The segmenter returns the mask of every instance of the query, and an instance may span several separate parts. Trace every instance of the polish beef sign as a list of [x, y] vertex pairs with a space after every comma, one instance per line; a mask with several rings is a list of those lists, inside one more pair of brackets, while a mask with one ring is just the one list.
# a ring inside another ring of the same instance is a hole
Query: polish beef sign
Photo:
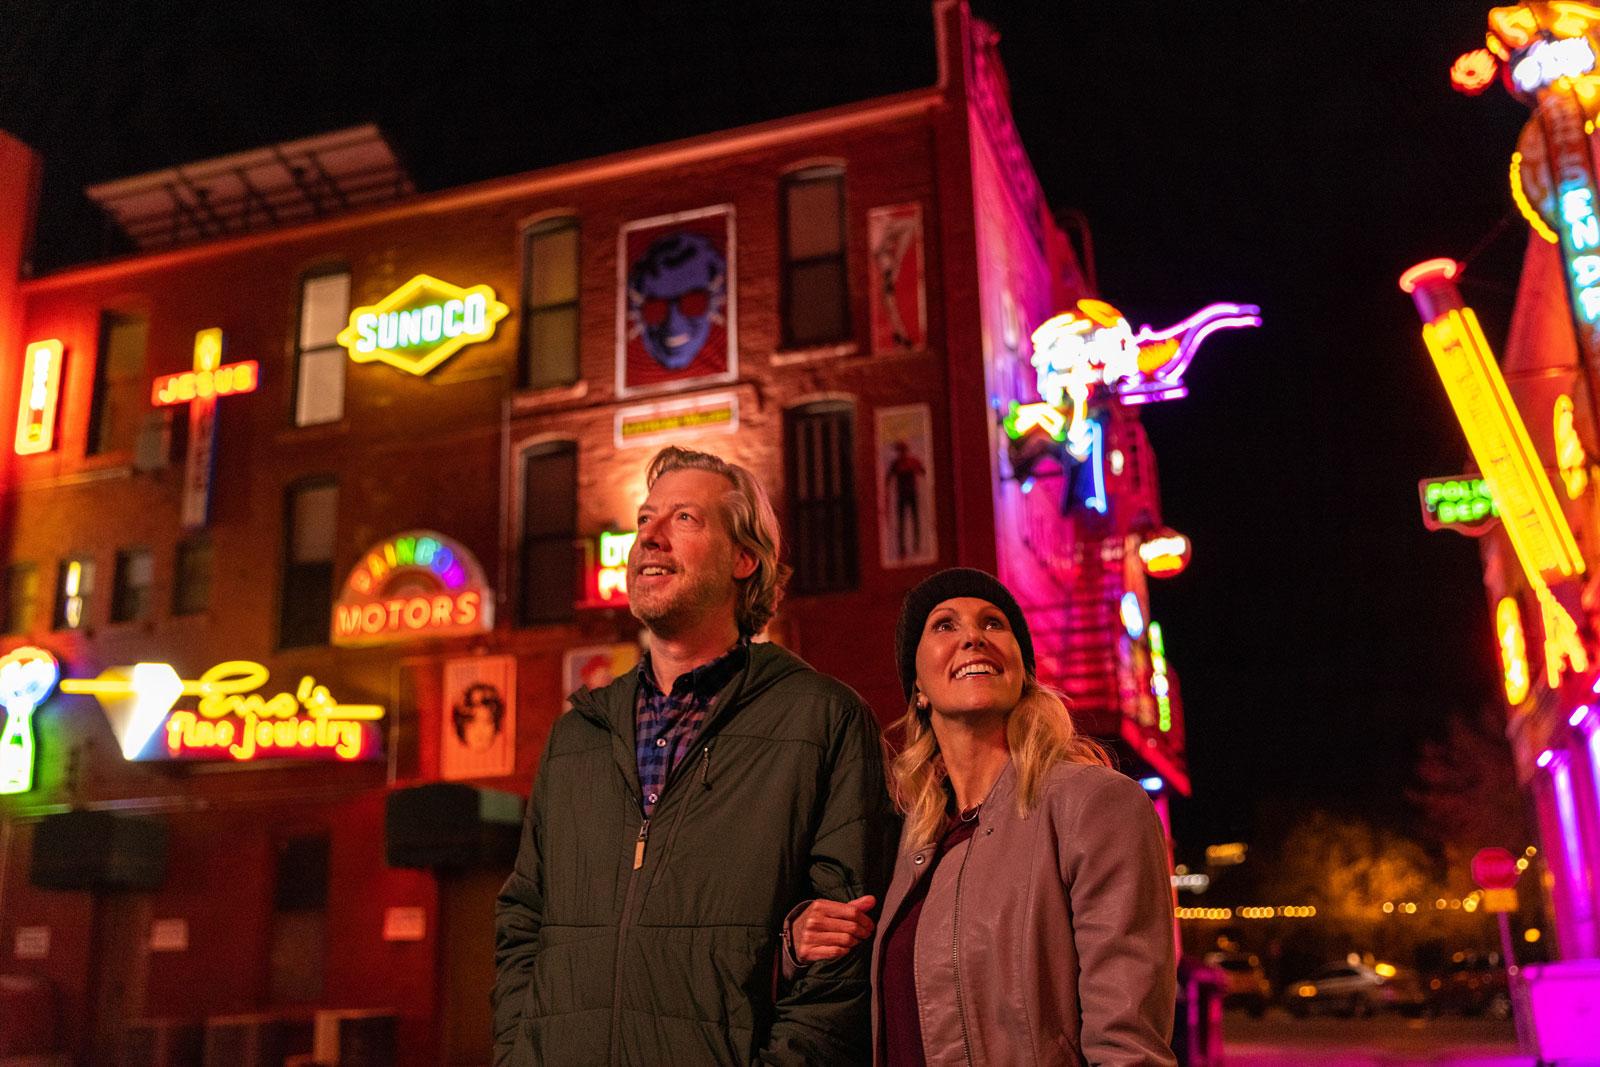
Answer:
[[470, 635], [489, 631], [493, 624], [493, 597], [476, 557], [457, 541], [435, 531], [415, 530], [393, 535], [369, 549], [348, 576], [332, 613], [331, 640], [335, 646], [356, 647], [406, 642], [425, 638]]

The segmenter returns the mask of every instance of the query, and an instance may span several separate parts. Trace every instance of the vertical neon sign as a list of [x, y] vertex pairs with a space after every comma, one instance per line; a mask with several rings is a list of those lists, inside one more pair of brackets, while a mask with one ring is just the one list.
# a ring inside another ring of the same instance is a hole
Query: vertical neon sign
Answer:
[[24, 362], [14, 448], [17, 455], [29, 455], [47, 452], [53, 448], [55, 425], [63, 358], [63, 344], [58, 340], [51, 339], [32, 343], [27, 346]]
[[25, 646], [0, 657], [0, 706], [4, 707], [6, 715], [4, 730], [0, 737], [0, 795], [25, 793], [33, 788], [35, 745], [32, 718], [34, 712], [54, 688], [59, 677], [58, 664], [52, 655], [37, 647]]
[[1600, 191], [1597, 187], [1590, 151], [1584, 111], [1571, 85], [1563, 81], [1540, 91], [1536, 115], [1543, 131], [1556, 192], [1558, 232], [1567, 267], [1566, 278], [1580, 345], [1588, 362], [1600, 361], [1600, 213]]

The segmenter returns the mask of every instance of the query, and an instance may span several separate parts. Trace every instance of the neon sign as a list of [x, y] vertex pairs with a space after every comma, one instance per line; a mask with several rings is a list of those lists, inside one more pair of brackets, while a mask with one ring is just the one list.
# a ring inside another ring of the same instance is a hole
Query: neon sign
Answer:
[[1505, 530], [1541, 609], [1547, 681], [1554, 689], [1564, 670], [1587, 671], [1589, 659], [1576, 623], [1548, 584], [1584, 573], [1585, 565], [1573, 535], [1473, 311], [1463, 306], [1451, 280], [1460, 268], [1431, 261], [1406, 271], [1401, 286], [1413, 297], [1424, 320], [1423, 337], [1472, 451], [1500, 513]]
[[1498, 520], [1499, 513], [1485, 479], [1468, 475], [1456, 477], [1425, 479], [1417, 483], [1424, 525], [1429, 531], [1450, 530], [1472, 537], [1480, 536], [1493, 527]]
[[1191, 557], [1191, 544], [1186, 536], [1169, 529], [1161, 531], [1139, 545], [1138, 554], [1146, 574], [1152, 577], [1173, 577], [1183, 572], [1188, 565]]
[[1569, 499], [1577, 499], [1589, 485], [1589, 464], [1586, 452], [1577, 434], [1575, 424], [1575, 405], [1570, 395], [1562, 394], [1556, 399], [1553, 409], [1553, 430], [1557, 461], [1561, 478]]
[[35, 745], [32, 718], [34, 711], [47, 697], [58, 681], [59, 671], [56, 660], [47, 651], [26, 645], [0, 657], [0, 705], [6, 712], [4, 732], [0, 736], [0, 795], [23, 794], [33, 788]]
[[1151, 692], [1156, 698], [1158, 713], [1158, 727], [1161, 732], [1170, 732], [1172, 724], [1171, 688], [1165, 653], [1163, 632], [1160, 623], [1152, 621], [1147, 626], [1151, 663]]
[[15, 453], [19, 455], [39, 454], [51, 450], [53, 446], [63, 360], [63, 344], [58, 340], [51, 339], [32, 343], [27, 346], [23, 364], [22, 385], [14, 444]]
[[[385, 716], [382, 705], [341, 704], [309, 675], [302, 678], [294, 691], [264, 696], [260, 691], [270, 677], [267, 667], [251, 661], [229, 661], [213, 666], [195, 680], [183, 680], [169, 663], [147, 663], [108, 669], [95, 679], [65, 679], [59, 686], [64, 693], [94, 696], [107, 714], [126, 760], [197, 760], [250, 762], [268, 759], [326, 759], [353, 761], [380, 757], [381, 743], [377, 722]], [[198, 698], [194, 710], [172, 710], [184, 695]]]
[[353, 308], [346, 328], [337, 335], [336, 341], [347, 350], [352, 360], [359, 363], [379, 361], [412, 375], [426, 375], [465, 346], [489, 340], [509, 310], [488, 284], [462, 288], [425, 274], [419, 274], [374, 305]]
[[1514, 597], [1504, 597], [1498, 602], [1495, 615], [1497, 640], [1502, 670], [1503, 688], [1508, 704], [1513, 707], [1520, 705], [1530, 693], [1530, 670], [1527, 656], [1526, 639], [1518, 603]]
[[1414, 268], [1404, 279], [1427, 320], [1423, 328], [1424, 339], [1470, 448], [1497, 505], [1512, 544], [1527, 573], [1543, 582], [1558, 581], [1584, 572], [1584, 561], [1564, 515], [1473, 311], [1459, 304], [1447, 274], [1442, 270], [1418, 274]]
[[1452, 87], [1467, 95], [1478, 95], [1492, 85], [1497, 73], [1498, 64], [1493, 54], [1486, 49], [1477, 49], [1466, 53], [1457, 58], [1451, 69]]
[[1129, 638], [1136, 640], [1144, 634], [1146, 628], [1143, 610], [1136, 593], [1128, 590], [1122, 595], [1119, 605], [1119, 613], [1125, 632]]
[[637, 536], [637, 532], [601, 532], [598, 537], [594, 595], [599, 601], [607, 603], [622, 603], [627, 601], [627, 568], [628, 558]]
[[222, 330], [210, 329], [197, 333], [194, 354], [194, 368], [188, 371], [160, 376], [152, 384], [152, 404], [157, 407], [178, 405], [223, 396], [249, 393], [256, 390], [259, 380], [259, 362], [252, 360], [223, 365], [220, 361], [222, 346]]
[[156, 407], [189, 404], [189, 429], [181, 513], [183, 529], [190, 530], [203, 527], [208, 519], [214, 461], [216, 432], [216, 405], [218, 397], [255, 391], [259, 378], [257, 361], [246, 361], [225, 365], [221, 364], [224, 336], [221, 328], [207, 328], [195, 334], [192, 371], [158, 377], [152, 385], [152, 402]]
[[493, 625], [493, 598], [476, 557], [460, 543], [435, 531], [417, 530], [394, 535], [368, 550], [350, 573], [334, 607], [331, 626], [331, 643], [343, 647], [379, 645], [421, 638], [470, 635], [489, 631]]
[[1581, 37], [1563, 39], [1543, 39], [1535, 41], [1510, 65], [1510, 76], [1515, 87], [1523, 93], [1531, 95], [1563, 78], [1575, 78], [1592, 72], [1596, 64], [1596, 56], [1589, 42]]
[[[1044, 406], [1012, 404], [1006, 431], [1014, 438], [1038, 425], [1058, 441], [1064, 442], [1073, 458], [1084, 459], [1092, 445], [1086, 412], [1092, 395], [1099, 389], [1107, 389], [1128, 405], [1183, 397], [1187, 391], [1181, 379], [1201, 343], [1219, 329], [1260, 326], [1259, 309], [1251, 305], [1214, 303], [1167, 329], [1157, 330], [1145, 325], [1135, 332], [1121, 312], [1106, 302], [1083, 298], [1071, 310], [1048, 319], [1032, 333], [1033, 351], [1030, 361], [1036, 371], [1037, 389]], [[1047, 408], [1056, 411], [1053, 417], [1044, 413]]]

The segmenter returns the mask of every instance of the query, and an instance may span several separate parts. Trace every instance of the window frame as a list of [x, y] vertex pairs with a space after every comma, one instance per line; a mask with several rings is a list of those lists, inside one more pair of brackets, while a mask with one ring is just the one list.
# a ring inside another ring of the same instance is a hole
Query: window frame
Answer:
[[[579, 500], [578, 486], [580, 453], [577, 440], [568, 438], [549, 438], [525, 443], [518, 449], [516, 498], [518, 504], [515, 549], [516, 553], [517, 597], [516, 610], [518, 625], [524, 628], [565, 623], [575, 618], [580, 601]], [[535, 540], [541, 543], [565, 543], [570, 583], [566, 608], [562, 611], [536, 615], [531, 612], [532, 599], [528, 594], [530, 577], [529, 552], [531, 543], [528, 533], [528, 465], [531, 460], [570, 453], [573, 472], [571, 506], [572, 521], [569, 529], [561, 532], [541, 535]]]
[[[95, 556], [91, 553], [78, 552], [64, 556], [59, 560], [53, 594], [51, 632], [68, 632], [87, 631], [92, 628], [91, 612], [95, 603]], [[71, 623], [66, 614], [66, 604], [69, 598], [66, 592], [66, 577], [73, 563], [80, 564], [80, 576], [86, 568], [88, 576], [88, 588], [84, 590], [80, 580], [80, 593], [76, 595], [82, 602], [77, 623]]]
[[[517, 352], [519, 389], [537, 392], [570, 388], [583, 381], [582, 362], [582, 250], [583, 230], [580, 217], [576, 212], [559, 211], [545, 214], [523, 222], [519, 229], [519, 257], [521, 268], [519, 295], [522, 310]], [[571, 229], [573, 233], [573, 296], [570, 301], [542, 304], [534, 304], [534, 247], [539, 237]], [[538, 314], [569, 309], [572, 315], [572, 364], [570, 377], [560, 380], [537, 381], [534, 371], [537, 354], [533, 350], [535, 320]]]
[[142, 423], [136, 421], [127, 442], [108, 442], [105, 423], [115, 390], [134, 378], [112, 378], [110, 340], [114, 328], [121, 323], [142, 322], [144, 327], [144, 341], [141, 354], [141, 379], [148, 374], [150, 320], [148, 315], [139, 311], [102, 308], [99, 313], [97, 341], [92, 371], [90, 404], [84, 442], [84, 457], [90, 459], [130, 455], [137, 449]]
[[[174, 549], [173, 580], [170, 613], [173, 618], [190, 618], [209, 613], [214, 584], [215, 543], [208, 531], [200, 530], [178, 541]], [[205, 597], [196, 605], [188, 603], [185, 594], [190, 585], [186, 580], [184, 561], [186, 552], [199, 550], [203, 547], [206, 560]]]
[[[339, 497], [339, 481], [333, 474], [321, 474], [298, 479], [286, 485], [283, 496], [281, 564], [278, 590], [277, 649], [310, 648], [329, 645], [336, 575]], [[335, 490], [333, 522], [333, 547], [327, 560], [298, 563], [294, 560], [296, 502], [301, 494], [328, 487]], [[313, 567], [320, 571], [324, 566], [327, 571], [326, 582], [328, 589], [326, 610], [321, 615], [323, 622], [311, 640], [300, 640], [308, 634], [289, 634], [291, 592], [297, 591], [302, 583], [310, 584], [306, 576]]]
[[[779, 285], [780, 351], [804, 351], [846, 344], [854, 340], [854, 328], [851, 317], [846, 180], [846, 165], [841, 161], [815, 163], [793, 169], [783, 175], [779, 184]], [[825, 178], [836, 183], [838, 194], [838, 248], [836, 252], [799, 258], [792, 256], [790, 247], [791, 191], [802, 184], [821, 181]], [[839, 295], [840, 331], [836, 337], [801, 339], [794, 335], [793, 275], [799, 267], [837, 261], [841, 283]]]
[[[826, 397], [797, 404], [784, 410], [784, 444], [789, 528], [792, 532], [790, 562], [793, 569], [792, 588], [796, 595], [815, 595], [853, 591], [860, 588], [861, 576], [860, 516], [856, 496], [856, 442], [857, 404], [853, 398]], [[811, 501], [800, 498], [803, 480], [802, 475], [813, 473], [802, 469], [801, 425], [809, 422], [822, 423], [824, 416], [837, 420], [843, 430], [837, 471], [833, 472], [838, 491]], [[841, 554], [827, 566], [816, 568], [829, 573], [813, 573], [815, 551], [811, 527], [820, 520], [809, 512], [821, 513], [821, 523], [833, 528], [832, 533], [816, 542], [826, 554], [828, 544], [842, 546]]]
[[[129, 624], [145, 621], [151, 616], [155, 583], [154, 554], [147, 545], [131, 545], [116, 549], [114, 554], [109, 619], [110, 624]], [[132, 586], [126, 581], [140, 557], [149, 572], [149, 580], [141, 587]], [[129, 596], [134, 598], [134, 604], [127, 603]]]
[[[40, 569], [37, 563], [31, 560], [13, 560], [7, 566], [5, 572], [5, 605], [4, 632], [10, 636], [30, 634], [38, 613], [40, 582]], [[18, 598], [19, 578], [24, 573], [28, 576], [31, 589], [26, 600], [26, 607], [20, 611]]]
[[[290, 397], [289, 424], [296, 429], [302, 429], [335, 425], [345, 421], [348, 378], [348, 355], [335, 338], [325, 345], [305, 348], [303, 338], [306, 310], [306, 295], [310, 284], [323, 278], [344, 275], [347, 280], [344, 318], [348, 319], [353, 291], [353, 276], [348, 264], [339, 262], [326, 264], [303, 272], [299, 277], [297, 305], [293, 337], [294, 353], [292, 362], [293, 376]], [[300, 418], [301, 399], [305, 356], [338, 351], [342, 377], [339, 412], [335, 418], [316, 421], [302, 422]]]

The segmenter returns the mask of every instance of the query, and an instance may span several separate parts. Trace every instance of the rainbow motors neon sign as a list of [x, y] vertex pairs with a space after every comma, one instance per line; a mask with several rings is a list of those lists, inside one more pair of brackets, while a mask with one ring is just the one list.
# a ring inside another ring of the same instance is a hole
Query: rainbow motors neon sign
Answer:
[[375, 304], [353, 308], [347, 327], [335, 338], [356, 363], [381, 362], [412, 375], [424, 376], [468, 345], [488, 341], [509, 310], [488, 284], [462, 288], [426, 274], [419, 274]]
[[461, 543], [435, 531], [415, 530], [393, 535], [369, 549], [351, 571], [334, 606], [330, 632], [333, 645], [355, 647], [396, 643], [424, 638], [471, 635], [489, 631], [493, 625], [493, 596], [476, 557]]

